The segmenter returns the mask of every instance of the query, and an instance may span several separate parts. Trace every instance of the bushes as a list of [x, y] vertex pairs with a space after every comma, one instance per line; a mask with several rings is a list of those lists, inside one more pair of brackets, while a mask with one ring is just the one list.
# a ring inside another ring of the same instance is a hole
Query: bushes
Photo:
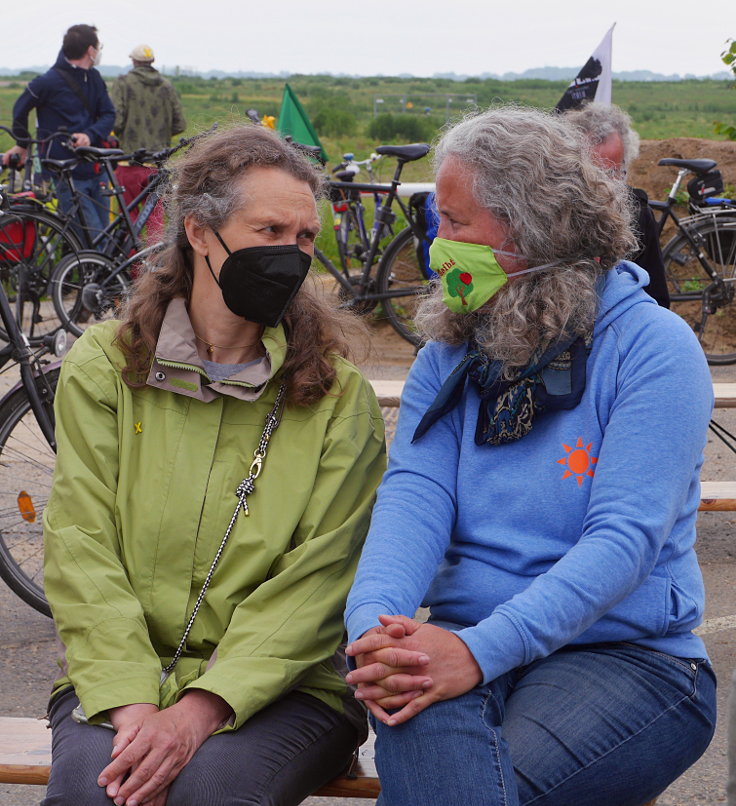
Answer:
[[368, 128], [368, 134], [372, 139], [385, 143], [396, 141], [401, 142], [411, 142], [430, 141], [434, 138], [442, 124], [432, 117], [421, 117], [417, 115], [383, 113], [373, 119]]
[[356, 117], [349, 109], [324, 106], [312, 117], [312, 122], [317, 132], [326, 136], [337, 137], [355, 134], [357, 123]]

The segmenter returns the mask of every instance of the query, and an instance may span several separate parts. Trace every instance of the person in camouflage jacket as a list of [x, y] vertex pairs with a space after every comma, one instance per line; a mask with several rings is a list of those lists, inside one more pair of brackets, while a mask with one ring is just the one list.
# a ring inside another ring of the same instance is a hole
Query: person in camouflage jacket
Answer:
[[[153, 67], [154, 54], [149, 45], [138, 45], [130, 54], [133, 64], [133, 70], [116, 78], [110, 93], [116, 112], [114, 130], [120, 141], [121, 148], [129, 152], [142, 148], [149, 150], [160, 150], [168, 146], [173, 136], [184, 131], [186, 123], [180, 100], [172, 84]], [[144, 188], [155, 169], [139, 165], [121, 165], [116, 172], [117, 179], [124, 188], [124, 200], [127, 206]], [[158, 204], [148, 219], [147, 230], [149, 243], [160, 239], [163, 232], [162, 206]], [[131, 215], [132, 220], [137, 220], [138, 210], [132, 210]]]

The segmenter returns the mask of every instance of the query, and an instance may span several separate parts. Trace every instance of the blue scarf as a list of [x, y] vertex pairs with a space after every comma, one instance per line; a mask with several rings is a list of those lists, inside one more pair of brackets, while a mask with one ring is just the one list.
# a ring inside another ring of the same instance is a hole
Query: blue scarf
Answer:
[[433, 402], [423, 416], [415, 431], [412, 443], [422, 437], [434, 423], [457, 405], [461, 399], [467, 378], [477, 386], [480, 399], [480, 404], [475, 439], [477, 445], [499, 445], [520, 439], [530, 432], [537, 416], [559, 410], [573, 409], [580, 402], [586, 386], [586, 362], [592, 343], [592, 334], [582, 337], [563, 334], [537, 359], [533, 361], [513, 379], [500, 379], [502, 365], [500, 361], [492, 361], [476, 347], [471, 348], [443, 384]]

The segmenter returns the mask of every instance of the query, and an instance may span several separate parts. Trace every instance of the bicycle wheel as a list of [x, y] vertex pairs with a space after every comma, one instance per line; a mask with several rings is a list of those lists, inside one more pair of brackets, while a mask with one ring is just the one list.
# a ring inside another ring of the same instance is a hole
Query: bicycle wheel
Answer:
[[[7, 399], [0, 410], [0, 576], [13, 591], [28, 604], [47, 616], [52, 615], [43, 593], [43, 541], [42, 514], [49, 497], [55, 457], [52, 449], [44, 437], [34, 416], [26, 390], [21, 387]], [[56, 388], [59, 372], [56, 366], [45, 373], [52, 388]]]
[[111, 278], [116, 265], [110, 258], [97, 252], [87, 250], [65, 258], [56, 266], [51, 279], [51, 295], [56, 313], [64, 328], [79, 337], [86, 326], [95, 322], [115, 317], [118, 309], [127, 295], [130, 283], [128, 276], [123, 271]]
[[[315, 291], [330, 307], [344, 309], [360, 316], [366, 315], [375, 309], [378, 303], [377, 299], [356, 299], [355, 292], [348, 289], [339, 281], [338, 276], [347, 281], [359, 293], [363, 277], [361, 273], [356, 273], [346, 277], [344, 273], [337, 269], [331, 260], [318, 249], [315, 249], [313, 265], [321, 262], [322, 268], [316, 267], [311, 274]], [[367, 290], [372, 293], [375, 289], [375, 279], [369, 276]]]
[[389, 245], [378, 267], [377, 280], [377, 291], [381, 298], [384, 311], [391, 325], [403, 338], [417, 346], [421, 344], [421, 339], [414, 325], [414, 317], [420, 299], [429, 292], [429, 281], [419, 261], [417, 250], [417, 240], [411, 228], [407, 227], [399, 233]]
[[[12, 208], [0, 216], [0, 276], [9, 297], [14, 303], [16, 318], [19, 326], [32, 345], [41, 344], [45, 336], [58, 330], [61, 325], [50, 298], [49, 283], [55, 265], [65, 256], [74, 255], [82, 247], [62, 219], [42, 211]], [[7, 333], [0, 327], [0, 338], [7, 340]]]
[[370, 244], [364, 242], [361, 237], [358, 222], [358, 216], [354, 208], [350, 207], [342, 216], [336, 236], [337, 245], [342, 267], [347, 273], [358, 272], [362, 269], [364, 260], [370, 248]]
[[[681, 233], [668, 242], [663, 251], [665, 270], [671, 302], [671, 309], [687, 321], [695, 332], [710, 364], [736, 364], [736, 306], [733, 301], [736, 290], [736, 216], [716, 214], [686, 225], [694, 241], [695, 246]], [[716, 283], [707, 275], [697, 257], [700, 249], [720, 279]]]

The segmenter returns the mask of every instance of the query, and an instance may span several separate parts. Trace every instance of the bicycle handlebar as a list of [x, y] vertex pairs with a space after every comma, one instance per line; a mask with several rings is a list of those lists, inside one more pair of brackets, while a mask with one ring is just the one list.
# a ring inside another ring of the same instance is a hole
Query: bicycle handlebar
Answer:
[[[67, 129], [60, 129], [50, 134], [44, 138], [21, 138], [26, 144], [42, 145], [51, 140], [57, 137], [69, 137], [72, 133]], [[17, 141], [19, 139], [11, 128], [0, 124], [0, 130], [4, 131]]]
[[348, 153], [343, 154], [343, 161], [331, 170], [333, 174], [343, 170], [349, 170], [352, 166], [356, 166], [358, 170], [354, 172], [359, 173], [359, 168], [363, 166], [369, 166], [382, 159], [382, 155], [372, 152], [369, 157], [363, 160], [356, 160], [353, 153], [348, 152]]

